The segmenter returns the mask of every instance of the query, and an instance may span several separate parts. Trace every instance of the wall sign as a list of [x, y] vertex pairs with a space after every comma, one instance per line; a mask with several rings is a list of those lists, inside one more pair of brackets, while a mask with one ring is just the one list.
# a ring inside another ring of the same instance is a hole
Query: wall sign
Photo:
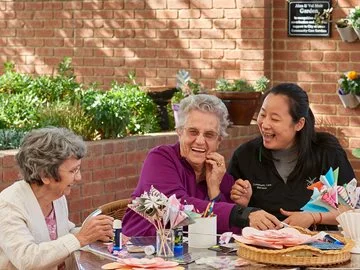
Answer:
[[314, 19], [315, 14], [322, 13], [324, 9], [329, 9], [331, 6], [331, 0], [305, 0], [301, 1], [293, 0], [289, 0], [288, 3], [288, 36], [293, 36], [330, 37], [331, 23], [325, 23], [320, 25], [316, 25]]

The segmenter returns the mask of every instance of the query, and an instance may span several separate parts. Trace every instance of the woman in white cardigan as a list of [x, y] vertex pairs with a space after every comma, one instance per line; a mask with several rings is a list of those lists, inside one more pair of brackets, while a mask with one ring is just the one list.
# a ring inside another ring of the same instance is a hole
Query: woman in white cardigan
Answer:
[[69, 195], [73, 184], [81, 180], [80, 166], [81, 160], [86, 153], [86, 146], [82, 139], [67, 129], [50, 127], [31, 131], [26, 135], [16, 156], [16, 160], [25, 179], [16, 182], [4, 190], [0, 194], [0, 269], [69, 269], [65, 261], [71, 253], [79, 248], [97, 240], [108, 241], [112, 236], [112, 226], [113, 218], [102, 215], [94, 217], [85, 223], [82, 228], [77, 228], [68, 218], [68, 210], [65, 195]]

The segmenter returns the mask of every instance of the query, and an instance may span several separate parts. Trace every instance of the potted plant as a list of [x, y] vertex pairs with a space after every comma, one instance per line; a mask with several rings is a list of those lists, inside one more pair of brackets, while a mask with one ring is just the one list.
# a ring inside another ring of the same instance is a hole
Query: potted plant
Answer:
[[357, 40], [358, 36], [353, 27], [351, 23], [348, 19], [340, 19], [335, 22], [336, 26], [336, 28], [342, 40], [346, 42], [353, 42]]
[[213, 90], [213, 94], [222, 99], [226, 106], [229, 112], [229, 117], [231, 122], [235, 125], [249, 125], [258, 106], [262, 94], [267, 88], [269, 81], [265, 76], [261, 76], [252, 86], [246, 79], [241, 79], [235, 80], [231, 82], [225, 79], [220, 79], [216, 81], [216, 87], [214, 92]]
[[[342, 18], [336, 21], [335, 20], [335, 25], [338, 32], [343, 42], [354, 42], [358, 38], [357, 34], [354, 30], [351, 20], [347, 18]], [[329, 9], [324, 9], [321, 13], [319, 12], [315, 14], [314, 19], [316, 25], [327, 24], [331, 22], [331, 16], [333, 11], [333, 7]], [[338, 4], [337, 0], [334, 6], [335, 8]]]
[[360, 148], [357, 148], [352, 151], [353, 156], [357, 157], [355, 158], [360, 158]]
[[355, 8], [351, 9], [349, 14], [348, 17], [349, 20], [358, 37], [360, 38], [360, 6], [356, 6]]
[[355, 71], [349, 71], [341, 75], [339, 80], [338, 81], [339, 87], [338, 91], [338, 95], [342, 103], [345, 108], [354, 108], [358, 106], [360, 102], [360, 78], [359, 74]]
[[182, 99], [188, 96], [193, 94], [197, 94], [202, 91], [202, 86], [197, 82], [192, 80], [189, 72], [187, 71], [182, 69], [177, 72], [176, 77], [176, 91], [173, 95], [171, 99], [171, 104], [174, 114], [175, 126], [176, 126], [178, 119], [178, 115], [177, 113], [179, 108], [179, 104]]

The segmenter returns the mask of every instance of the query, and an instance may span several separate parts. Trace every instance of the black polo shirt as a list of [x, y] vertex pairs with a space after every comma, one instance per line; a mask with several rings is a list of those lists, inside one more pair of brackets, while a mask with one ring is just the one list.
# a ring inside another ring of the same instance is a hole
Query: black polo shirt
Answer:
[[316, 151], [320, 151], [321, 161], [313, 163], [314, 165], [309, 172], [303, 173], [295, 179], [289, 180], [285, 183], [277, 171], [272, 160], [263, 160], [260, 149], [263, 149], [261, 137], [252, 140], [242, 145], [236, 149], [230, 161], [228, 172], [233, 176], [235, 180], [239, 178], [251, 181], [253, 193], [248, 206], [260, 208], [274, 215], [280, 220], [284, 220], [286, 217], [280, 214], [280, 208], [291, 211], [299, 211], [310, 199], [313, 192], [307, 189], [307, 186], [319, 180], [319, 175], [325, 175], [329, 168], [335, 169], [339, 167], [338, 185], [342, 185], [350, 181], [355, 177], [354, 172], [346, 156], [346, 152], [341, 149], [324, 149], [318, 146]]

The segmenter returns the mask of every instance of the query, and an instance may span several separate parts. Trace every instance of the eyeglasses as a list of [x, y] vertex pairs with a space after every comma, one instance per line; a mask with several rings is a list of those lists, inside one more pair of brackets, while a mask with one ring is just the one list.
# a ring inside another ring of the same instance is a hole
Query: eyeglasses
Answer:
[[81, 167], [79, 167], [81, 166], [77, 167], [74, 169], [69, 171], [67, 170], [60, 170], [59, 168], [59, 171], [62, 171], [72, 174], [74, 178], [80, 173], [81, 173]]
[[[219, 136], [219, 134], [217, 132], [213, 131], [204, 131], [206, 132], [202, 133], [203, 137], [208, 141], [215, 141]], [[198, 129], [194, 128], [184, 128], [184, 129], [186, 132], [187, 136], [194, 138], [198, 137], [201, 133]]]

